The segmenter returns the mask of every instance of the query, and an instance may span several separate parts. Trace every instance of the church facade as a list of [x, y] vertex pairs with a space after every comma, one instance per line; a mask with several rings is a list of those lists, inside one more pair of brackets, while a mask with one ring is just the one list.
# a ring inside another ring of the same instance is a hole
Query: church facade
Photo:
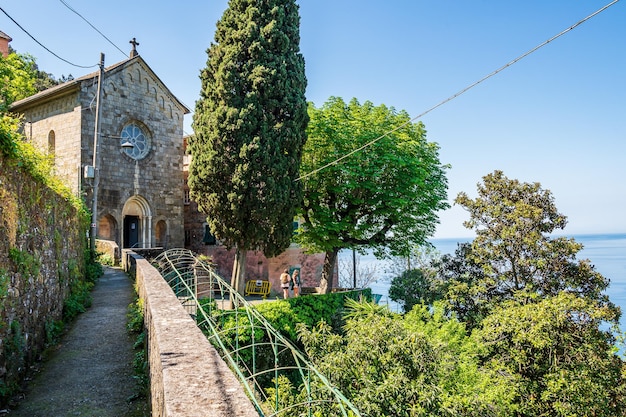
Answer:
[[[173, 95], [147, 64], [136, 52], [134, 46], [129, 58], [104, 69], [101, 80], [98, 71], [54, 87], [12, 104], [11, 111], [23, 115], [23, 132], [26, 138], [53, 157], [56, 173], [72, 190], [89, 204], [93, 201], [95, 184], [97, 188], [96, 223], [91, 225], [97, 239], [116, 242], [119, 248], [184, 247], [183, 136], [183, 117], [190, 110]], [[99, 81], [101, 85], [100, 96], [98, 100]], [[98, 127], [96, 135], [96, 118]]]
[[[100, 70], [54, 87], [12, 104], [11, 111], [23, 116], [23, 132], [26, 138], [53, 158], [56, 175], [92, 208], [96, 188], [96, 215], [91, 230], [97, 240], [98, 249], [119, 257], [119, 248], [185, 248], [212, 258], [222, 276], [230, 278], [235, 253], [223, 247], [210, 233], [206, 220], [208, 214], [199, 212], [196, 204], [189, 199], [188, 169], [191, 156], [186, 153], [186, 140], [183, 133], [183, 118], [190, 110], [174, 96], [136, 51], [133, 39], [133, 49], [128, 59], [105, 68], [100, 79]], [[324, 254], [305, 255], [297, 245], [293, 244], [279, 256], [269, 259], [256, 250], [248, 253], [247, 280], [269, 279], [274, 289], [280, 288], [279, 277], [284, 268], [300, 270], [304, 286], [317, 286], [321, 276]]]

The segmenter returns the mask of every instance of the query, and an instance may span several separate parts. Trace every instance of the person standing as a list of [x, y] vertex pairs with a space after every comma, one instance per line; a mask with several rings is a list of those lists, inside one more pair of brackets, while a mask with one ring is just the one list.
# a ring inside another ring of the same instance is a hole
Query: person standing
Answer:
[[299, 269], [295, 269], [291, 277], [291, 284], [290, 284], [294, 292], [294, 297], [298, 297], [299, 295], [299, 291], [301, 284], [300, 273], [299, 275], [300, 271]]
[[288, 272], [288, 269], [285, 269], [281, 275], [280, 278], [281, 287], [283, 291], [283, 298], [285, 299], [289, 298], [289, 290], [292, 279]]

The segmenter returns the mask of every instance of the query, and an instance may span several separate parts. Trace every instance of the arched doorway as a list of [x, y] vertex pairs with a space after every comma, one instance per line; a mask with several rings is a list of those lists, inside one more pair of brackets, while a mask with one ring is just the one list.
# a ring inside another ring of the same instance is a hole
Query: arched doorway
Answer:
[[126, 215], [124, 218], [124, 248], [134, 248], [140, 247], [139, 222], [139, 216], [130, 215]]
[[152, 217], [150, 207], [146, 199], [140, 196], [133, 196], [126, 201], [123, 210], [123, 235], [122, 248], [147, 248], [152, 246]]

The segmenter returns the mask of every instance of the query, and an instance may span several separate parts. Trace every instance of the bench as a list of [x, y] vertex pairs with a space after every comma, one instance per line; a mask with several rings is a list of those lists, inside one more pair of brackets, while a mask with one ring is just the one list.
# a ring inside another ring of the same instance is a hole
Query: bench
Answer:
[[246, 296], [251, 295], [261, 295], [264, 299], [269, 295], [270, 291], [270, 282], [263, 280], [251, 280], [246, 282], [245, 293]]

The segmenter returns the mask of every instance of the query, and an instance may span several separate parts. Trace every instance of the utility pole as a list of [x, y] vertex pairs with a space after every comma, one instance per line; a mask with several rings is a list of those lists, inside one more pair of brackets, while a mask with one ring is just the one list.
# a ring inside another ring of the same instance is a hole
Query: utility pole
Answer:
[[104, 69], [104, 53], [100, 53], [100, 59], [98, 81], [96, 100], [95, 128], [94, 130], [93, 161], [94, 177], [93, 186], [92, 215], [90, 241], [90, 249], [95, 251], [95, 242], [97, 231], [97, 221], [98, 193], [100, 172], [98, 160], [99, 152], [99, 144], [100, 128], [99, 123], [101, 108], [100, 102], [103, 85]]
[[353, 288], [356, 289], [357, 287], [357, 274], [356, 257], [356, 253], [354, 248], [352, 249], [353, 267]]

